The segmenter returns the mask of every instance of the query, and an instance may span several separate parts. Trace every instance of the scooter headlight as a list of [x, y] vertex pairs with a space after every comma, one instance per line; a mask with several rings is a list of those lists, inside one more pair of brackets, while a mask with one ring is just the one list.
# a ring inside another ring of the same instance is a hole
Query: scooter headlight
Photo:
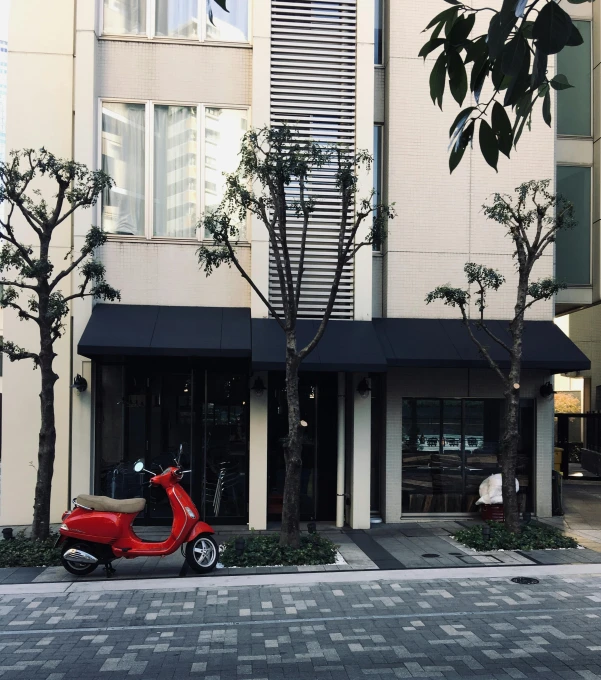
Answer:
[[65, 523], [64, 523], [60, 525], [60, 530], [68, 531], [69, 529], [68, 525]]

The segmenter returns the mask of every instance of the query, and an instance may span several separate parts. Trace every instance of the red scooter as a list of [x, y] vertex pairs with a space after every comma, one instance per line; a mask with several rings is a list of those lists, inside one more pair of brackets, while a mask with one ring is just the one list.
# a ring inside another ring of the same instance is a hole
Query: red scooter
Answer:
[[198, 511], [191, 499], [180, 484], [186, 471], [181, 470], [178, 457], [174, 467], [170, 467], [158, 474], [145, 470], [142, 461], [135, 462], [134, 472], [147, 472], [152, 475], [150, 485], [164, 487], [173, 512], [173, 523], [170, 538], [161, 542], [148, 542], [139, 538], [132, 529], [132, 523], [138, 513], [144, 509], [147, 501], [143, 498], [134, 498], [119, 500], [103, 496], [80, 495], [73, 501], [75, 508], [64, 513], [57, 545], [62, 546], [61, 562], [65, 569], [75, 575], [82, 576], [92, 573], [100, 563], [105, 566], [107, 577], [115, 572], [111, 562], [122, 557], [128, 559], [143, 556], [165, 556], [173, 553], [185, 544], [185, 558], [189, 566], [198, 573], [212, 572], [218, 562], [219, 550], [211, 526], [200, 520]]

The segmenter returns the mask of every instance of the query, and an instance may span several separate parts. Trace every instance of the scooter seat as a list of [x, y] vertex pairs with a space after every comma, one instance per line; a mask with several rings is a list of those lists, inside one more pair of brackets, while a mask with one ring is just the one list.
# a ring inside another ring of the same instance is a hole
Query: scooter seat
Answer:
[[145, 507], [146, 503], [146, 499], [142, 498], [116, 499], [104, 496], [100, 496], [81, 494], [76, 498], [75, 502], [79, 505], [100, 512], [108, 512], [132, 514], [141, 512]]

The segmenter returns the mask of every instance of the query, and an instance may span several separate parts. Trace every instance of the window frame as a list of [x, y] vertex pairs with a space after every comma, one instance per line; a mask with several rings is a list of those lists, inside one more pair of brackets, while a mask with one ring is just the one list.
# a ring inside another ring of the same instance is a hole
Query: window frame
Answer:
[[[375, 132], [376, 128], [380, 128], [380, 143], [378, 163], [376, 169], [376, 149], [374, 144], [373, 154], [374, 160], [374, 176], [377, 171], [380, 182], [380, 193], [379, 197], [374, 193], [374, 198], [376, 201], [383, 202], [384, 188], [385, 187], [383, 171], [384, 171], [384, 150], [385, 146], [384, 139], [384, 132], [385, 124], [380, 122], [373, 122], [373, 130], [374, 142], [376, 137]], [[376, 254], [382, 254], [383, 250], [382, 245], [382, 240], [377, 246], [375, 242], [372, 245], [372, 252]], [[374, 181], [374, 191], [376, 189]]]
[[[110, 240], [130, 241], [184, 243], [212, 242], [212, 239], [205, 237], [203, 229], [197, 228], [195, 237], [158, 236], [154, 234], [154, 158], [155, 154], [154, 111], [155, 106], [169, 106], [197, 108], [197, 138], [196, 142], [197, 164], [196, 190], [197, 194], [196, 211], [198, 220], [205, 210], [205, 193], [204, 189], [205, 173], [204, 161], [206, 152], [205, 137], [205, 125], [206, 109], [210, 108], [246, 111], [249, 125], [251, 120], [251, 106], [198, 102], [186, 102], [167, 100], [147, 100], [101, 97], [98, 101], [98, 144], [97, 148], [98, 156], [97, 167], [102, 170], [103, 114], [103, 104], [108, 103], [137, 104], [145, 106], [145, 208], [144, 217], [145, 221], [143, 233], [134, 235], [117, 234], [112, 232], [105, 232]], [[103, 199], [102, 194], [98, 201], [97, 223], [104, 232], [103, 217]], [[239, 243], [249, 243], [250, 217], [247, 213], [244, 238]]]
[[118, 40], [147, 41], [169, 43], [214, 45], [221, 46], [225, 45], [247, 47], [252, 46], [252, 18], [253, 0], [247, 0], [248, 6], [247, 39], [244, 41], [206, 40], [206, 29], [207, 17], [203, 7], [206, 0], [197, 0], [198, 28], [198, 38], [189, 38], [170, 36], [156, 36], [156, 0], [146, 0], [146, 33], [134, 34], [125, 34], [107, 33], [104, 29], [104, 0], [99, 0], [99, 37], [103, 39]]
[[[590, 193], [589, 210], [589, 282], [579, 284], [566, 282], [568, 289], [589, 289], [593, 284], [593, 226], [594, 196], [594, 167], [585, 163], [561, 162], [556, 162], [555, 179], [555, 187], [556, 193], [559, 193], [558, 189], [557, 172], [557, 167], [565, 167], [588, 168], [590, 171], [590, 185], [589, 189]], [[554, 277], [557, 278], [557, 254], [555, 251], [554, 255]], [[557, 243], [555, 243], [555, 250], [557, 249]]]
[[[558, 120], [555, 125], [557, 139], [563, 139], [588, 140], [594, 138], [594, 110], [595, 98], [594, 75], [595, 64], [594, 55], [595, 47], [594, 43], [595, 35], [593, 21], [592, 19], [580, 18], [573, 17], [573, 21], [576, 21], [589, 24], [591, 50], [590, 51], [590, 71], [591, 75], [590, 86], [590, 115], [589, 119], [590, 123], [590, 134], [584, 135], [561, 133], [557, 130]], [[557, 163], [557, 165], [575, 165], [568, 163]], [[557, 99], [560, 95], [560, 92], [557, 92]], [[564, 92], [569, 92], [569, 90], [564, 90]], [[557, 105], [556, 107], [556, 116], [557, 114]], [[559, 72], [557, 68], [555, 72]]]
[[[377, 68], [385, 68], [386, 45], [385, 34], [385, 26], [386, 0], [375, 0], [374, 3], [374, 66]], [[381, 35], [382, 39], [381, 44], [381, 62], [376, 62], [375, 57], [375, 30], [376, 32], [375, 18], [377, 2], [380, 7], [381, 27]]]

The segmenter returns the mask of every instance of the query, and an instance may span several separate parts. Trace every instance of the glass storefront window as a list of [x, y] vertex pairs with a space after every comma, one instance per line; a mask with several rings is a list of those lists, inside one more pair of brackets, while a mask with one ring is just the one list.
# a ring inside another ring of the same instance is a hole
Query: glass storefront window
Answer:
[[587, 285], [591, 283], [591, 267], [590, 263], [591, 249], [591, 168], [583, 166], [562, 166], [557, 166], [557, 192], [574, 204], [576, 225], [573, 229], [562, 230], [557, 233], [556, 244], [556, 278], [560, 281], [572, 285]]
[[170, 37], [190, 39], [194, 39], [198, 38], [198, 0], [156, 0], [155, 13], [155, 35], [163, 37]]
[[[414, 399], [403, 399], [403, 451], [402, 508], [404, 513], [455, 513], [476, 511], [480, 483], [489, 475], [500, 471], [498, 464], [499, 443], [502, 431], [503, 400], [439, 399]], [[532, 507], [531, 474], [534, 445], [534, 406], [532, 400], [523, 400], [520, 407], [520, 439], [517, 476], [520, 484], [522, 510]]]
[[103, 9], [103, 30], [105, 34], [122, 35], [146, 35], [147, 29], [146, 21], [147, 11], [147, 0], [104, 0]]
[[197, 109], [193, 107], [167, 106], [154, 106], [154, 190], [153, 203], [154, 235], [175, 238], [194, 238], [196, 233], [197, 177]]
[[135, 460], [142, 459], [147, 469], [158, 472], [172, 465], [182, 447], [181, 466], [192, 471], [180, 483], [191, 496], [202, 516], [213, 522], [226, 521], [245, 522], [248, 512], [248, 378], [246, 373], [192, 368], [187, 363], [167, 360], [163, 362], [138, 360], [119, 365], [97, 364], [96, 395], [96, 427], [97, 493], [117, 498], [146, 497], [147, 504], [143, 519], [153, 523], [168, 523], [173, 515], [164, 490], [148, 486], [148, 474], [132, 472]]
[[227, 13], [213, 0], [206, 0], [206, 39], [209, 40], [227, 42], [248, 42], [248, 33], [249, 17], [248, 13], [249, 5], [248, 0], [228, 0], [227, 5]]
[[145, 106], [140, 104], [104, 102], [102, 106], [102, 169], [111, 176], [115, 183], [113, 187], [104, 191], [102, 199], [102, 229], [107, 232], [126, 235], [143, 235], [145, 227]]
[[574, 24], [581, 34], [583, 39], [583, 44], [575, 47], [566, 47], [557, 56], [557, 72], [567, 77], [568, 82], [574, 87], [557, 92], [557, 131], [559, 135], [591, 136], [592, 69], [591, 22], [585, 21], [574, 21]]

